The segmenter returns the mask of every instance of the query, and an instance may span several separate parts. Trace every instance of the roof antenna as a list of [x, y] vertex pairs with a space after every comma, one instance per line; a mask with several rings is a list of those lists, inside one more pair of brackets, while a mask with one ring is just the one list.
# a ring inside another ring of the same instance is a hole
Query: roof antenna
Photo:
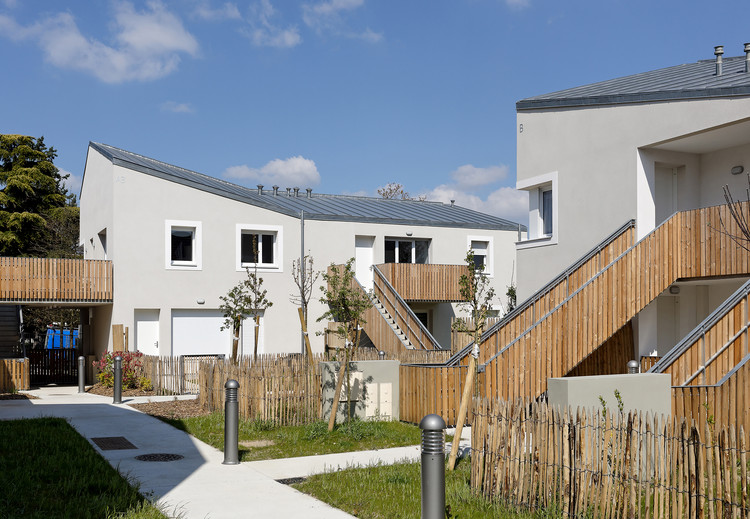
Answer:
[[719, 46], [715, 46], [715, 51], [714, 53], [716, 57], [716, 76], [722, 76], [722, 56], [724, 52], [723, 46]]

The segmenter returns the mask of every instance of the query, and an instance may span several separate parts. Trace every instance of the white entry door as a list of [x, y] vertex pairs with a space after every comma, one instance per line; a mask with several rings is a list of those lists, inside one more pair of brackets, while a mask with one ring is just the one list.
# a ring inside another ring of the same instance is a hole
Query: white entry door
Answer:
[[[159, 309], [136, 309], [134, 313], [135, 326], [136, 330], [136, 350], [141, 352], [145, 355], [156, 356], [160, 356], [159, 343]], [[168, 355], [170, 351], [164, 351], [161, 355]]]
[[362, 286], [367, 290], [373, 289], [373, 273], [371, 268], [374, 261], [374, 236], [355, 236], [355, 276]]

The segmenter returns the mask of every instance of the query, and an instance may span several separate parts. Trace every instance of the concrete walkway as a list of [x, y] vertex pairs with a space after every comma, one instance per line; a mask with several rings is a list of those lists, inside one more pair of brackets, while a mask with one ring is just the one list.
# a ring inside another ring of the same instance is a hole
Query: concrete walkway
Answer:
[[[132, 408], [125, 404], [169, 400], [176, 397], [123, 397], [123, 405], [113, 405], [110, 397], [77, 393], [77, 387], [48, 387], [26, 392], [39, 398], [32, 400], [0, 400], [0, 419], [13, 419], [55, 416], [67, 418], [73, 427], [94, 445], [98, 452], [123, 474], [139, 483], [141, 493], [160, 504], [168, 514], [188, 519], [218, 519], [222, 518], [299, 516], [308, 519], [353, 517], [275, 480], [306, 476], [327, 471], [379, 463], [392, 463], [403, 459], [418, 460], [420, 455], [419, 446], [243, 463], [236, 465], [224, 465], [222, 452], [159, 420]], [[136, 449], [102, 450], [91, 438], [124, 437]], [[165, 462], [138, 461], [135, 457], [145, 454], [177, 454], [183, 456], [181, 460]]]

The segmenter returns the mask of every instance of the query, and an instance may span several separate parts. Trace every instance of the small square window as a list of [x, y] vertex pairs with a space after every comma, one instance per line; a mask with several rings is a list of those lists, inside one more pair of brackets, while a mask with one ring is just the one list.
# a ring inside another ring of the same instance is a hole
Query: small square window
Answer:
[[275, 226], [244, 224], [237, 224], [237, 246], [236, 267], [239, 272], [247, 267], [282, 271], [282, 226]]
[[474, 267], [476, 271], [488, 276], [493, 276], [492, 249], [492, 237], [476, 236], [469, 236], [467, 242], [468, 248], [473, 252], [474, 258]]
[[201, 269], [201, 222], [175, 221], [165, 221], [165, 266], [169, 269]]

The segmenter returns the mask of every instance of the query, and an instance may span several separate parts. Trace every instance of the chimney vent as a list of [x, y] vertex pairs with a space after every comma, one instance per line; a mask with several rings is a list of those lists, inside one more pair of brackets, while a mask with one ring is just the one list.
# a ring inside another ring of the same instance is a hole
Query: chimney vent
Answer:
[[745, 65], [745, 73], [750, 72], [750, 43], [745, 43], [744, 46], [744, 50], [746, 54]]
[[723, 46], [716, 46], [714, 53], [716, 57], [716, 76], [722, 76], [722, 56], [724, 52]]
[[287, 187], [286, 190], [287, 196], [291, 196], [290, 195], [291, 188]]
[[312, 188], [306, 188], [307, 196], [307, 198], [311, 198], [312, 196]]
[[257, 190], [258, 195], [262, 195], [263, 193], [263, 188], [264, 186], [260, 184], [258, 184], [257, 186], [258, 192]]
[[295, 187], [293, 188], [294, 192], [294, 196], [297, 197], [299, 196], [299, 192], [300, 188], [299, 187]]
[[453, 207], [455, 203], [455, 199], [451, 199], [450, 201], [451, 203], [451, 207]]
[[278, 196], [279, 185], [275, 185], [271, 187], [273, 188], [273, 194], [274, 196]]

